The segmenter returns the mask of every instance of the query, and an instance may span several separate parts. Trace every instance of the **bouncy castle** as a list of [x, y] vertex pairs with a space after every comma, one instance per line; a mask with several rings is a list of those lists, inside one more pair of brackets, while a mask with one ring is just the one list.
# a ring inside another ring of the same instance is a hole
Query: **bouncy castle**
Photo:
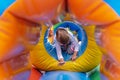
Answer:
[[[11, 0], [7, 1], [5, 0], [1, 0], [0, 3], [0, 80], [119, 80], [120, 78], [120, 54], [119, 56], [120, 50], [120, 41], [119, 37], [120, 33], [120, 19], [119, 15], [120, 15], [119, 3], [120, 1], [116, 0], [117, 1], [111, 0], [55, 0]], [[69, 29], [70, 32], [81, 42], [78, 53], [77, 58], [74, 62], [70, 60], [71, 56], [69, 54], [62, 52], [62, 54], [65, 60], [65, 64], [61, 65], [58, 65], [58, 58], [57, 58], [55, 46], [51, 43], [51, 39], [47, 36], [49, 31], [48, 31], [51, 26], [54, 33], [61, 27]]]

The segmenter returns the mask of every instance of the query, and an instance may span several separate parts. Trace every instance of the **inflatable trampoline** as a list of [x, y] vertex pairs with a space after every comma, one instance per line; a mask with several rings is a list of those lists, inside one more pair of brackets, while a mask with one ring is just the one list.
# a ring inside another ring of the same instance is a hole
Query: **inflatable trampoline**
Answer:
[[[119, 54], [120, 52], [119, 37], [120, 31], [119, 33], [120, 27], [119, 29], [120, 22], [119, 11], [118, 6], [119, 1], [107, 0], [91, 0], [93, 1], [85, 0], [59, 0], [55, 1], [51, 0], [28, 0], [30, 1], [24, 0], [18, 0], [14, 1], [14, 0], [2, 7], [0, 14], [0, 58], [7, 55], [11, 52], [14, 51], [14, 48], [19, 48], [20, 46], [15, 47], [17, 46], [15, 45], [21, 44], [23, 48], [29, 49], [30, 51], [30, 60], [33, 66], [34, 65], [37, 69], [42, 70], [47, 72], [45, 74], [40, 76], [38, 80], [50, 80], [48, 79], [57, 80], [74, 80], [72, 79], [79, 80], [91, 80], [90, 76], [86, 73], [92, 70], [93, 70], [100, 64], [102, 56], [102, 54], [99, 48], [106, 54], [109, 56], [112, 56], [113, 59], [116, 64], [115, 66], [119, 66], [120, 58]], [[63, 55], [65, 58], [66, 62], [63, 66], [58, 66], [58, 62], [57, 58], [55, 54], [55, 50], [54, 46], [49, 43], [46, 36], [48, 32], [48, 28], [43, 24], [47, 23], [52, 22], [57, 19], [66, 16], [62, 14], [67, 14], [67, 12], [70, 16], [70, 18], [68, 18], [68, 21], [63, 21], [59, 22], [59, 21], [55, 24], [53, 24], [53, 28], [55, 32], [60, 26], [69, 28], [70, 31], [75, 31], [77, 34], [78, 40], [81, 40], [82, 42], [78, 53], [78, 57], [74, 62], [69, 59], [72, 55]], [[36, 45], [31, 47], [30, 43], [28, 42], [28, 38], [26, 35], [27, 29], [33, 27], [37, 27], [35, 26], [40, 26], [41, 30], [40, 34], [41, 34], [39, 41]], [[98, 40], [100, 44], [100, 46], [97, 45], [95, 36], [97, 33], [95, 32], [98, 27], [101, 34], [98, 36]], [[107, 78], [114, 79], [112, 78], [114, 77], [109, 75], [109, 73], [105, 74], [109, 77]], [[117, 68], [116, 74], [120, 73], [119, 72], [119, 68]], [[119, 79], [120, 77], [120, 76], [113, 76]], [[103, 67], [102, 66], [101, 71], [105, 68]], [[5, 1], [1, 2], [2, 3]]]

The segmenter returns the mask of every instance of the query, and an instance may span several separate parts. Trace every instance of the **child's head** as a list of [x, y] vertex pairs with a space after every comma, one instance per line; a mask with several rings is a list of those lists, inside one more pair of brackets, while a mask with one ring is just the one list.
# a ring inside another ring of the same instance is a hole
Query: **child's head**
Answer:
[[56, 32], [56, 37], [57, 41], [58, 41], [62, 44], [67, 44], [69, 42], [70, 36], [69, 38], [69, 33], [67, 32], [68, 31], [63, 28], [59, 28]]

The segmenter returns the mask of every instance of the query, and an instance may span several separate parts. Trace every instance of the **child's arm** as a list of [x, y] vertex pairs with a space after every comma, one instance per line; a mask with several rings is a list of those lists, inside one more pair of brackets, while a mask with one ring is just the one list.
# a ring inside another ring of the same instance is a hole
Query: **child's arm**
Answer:
[[58, 60], [63, 59], [63, 58], [60, 46], [56, 40], [55, 42], [56, 51], [58, 59]]
[[57, 56], [59, 61], [59, 65], [63, 65], [65, 63], [64, 59], [62, 55], [62, 52], [60, 46], [56, 40], [55, 45], [56, 43], [56, 48]]
[[75, 39], [75, 37], [73, 37], [73, 42], [75, 46], [74, 51], [74, 52], [71, 59], [72, 59], [73, 62], [77, 57], [77, 56], [79, 49], [79, 45], [78, 40]]

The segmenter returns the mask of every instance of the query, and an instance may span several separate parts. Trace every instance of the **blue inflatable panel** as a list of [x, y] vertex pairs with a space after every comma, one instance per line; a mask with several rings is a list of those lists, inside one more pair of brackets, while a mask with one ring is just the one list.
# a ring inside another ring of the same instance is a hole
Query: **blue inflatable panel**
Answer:
[[61, 71], [50, 71], [52, 72], [47, 72], [42, 76], [40, 80], [90, 80], [89, 77], [87, 77], [85, 73], [75, 72]]
[[112, 7], [119, 16], [120, 16], [120, 0], [103, 0]]
[[[63, 22], [58, 25], [57, 26], [54, 30], [55, 33], [56, 31], [59, 27], [69, 28], [71, 31], [76, 31], [78, 33], [78, 37], [81, 42], [81, 43], [78, 53], [78, 57], [82, 55], [86, 49], [87, 44], [88, 40], [87, 42], [87, 36], [83, 28], [79, 25], [69, 21], [64, 21], [66, 22]], [[57, 57], [56, 50], [54, 44], [50, 44], [48, 41], [48, 36], [47, 38], [48, 32], [48, 30], [47, 30], [44, 37], [44, 45], [46, 49], [46, 50], [53, 58], [58, 59]], [[65, 61], [67, 61], [71, 59], [72, 54], [69, 54], [65, 52], [62, 52], [62, 54], [64, 58]]]
[[0, 17], [2, 14], [6, 9], [7, 7], [8, 9], [8, 5], [9, 6], [16, 0], [0, 0]]

